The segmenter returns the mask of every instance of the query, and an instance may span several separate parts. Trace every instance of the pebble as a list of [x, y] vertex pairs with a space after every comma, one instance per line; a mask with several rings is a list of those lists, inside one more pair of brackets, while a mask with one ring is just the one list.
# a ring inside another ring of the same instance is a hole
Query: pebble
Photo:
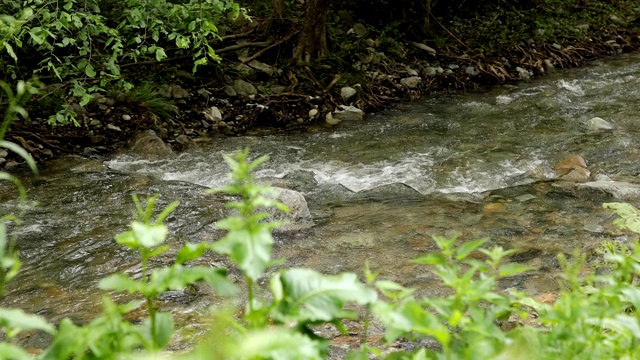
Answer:
[[8, 151], [3, 149], [0, 149], [0, 158], [2, 158], [2, 159], [7, 157], [8, 155]]
[[106, 127], [111, 130], [118, 131], [123, 131], [119, 127], [112, 124], [107, 124]]
[[123, 114], [125, 115], [122, 115], [122, 120], [127, 121], [129, 121], [133, 118], [129, 115], [127, 114]]

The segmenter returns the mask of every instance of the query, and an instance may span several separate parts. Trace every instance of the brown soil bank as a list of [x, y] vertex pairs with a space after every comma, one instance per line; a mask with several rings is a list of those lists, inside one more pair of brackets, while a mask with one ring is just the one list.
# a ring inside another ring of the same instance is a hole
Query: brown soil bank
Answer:
[[[65, 84], [50, 84], [46, 96], [34, 99], [29, 108], [31, 120], [15, 122], [7, 138], [29, 150], [39, 161], [75, 152], [89, 156], [104, 156], [124, 147], [139, 132], [151, 130], [177, 152], [193, 145], [192, 138], [242, 134], [257, 127], [294, 128], [308, 126], [332, 126], [342, 121], [363, 118], [364, 112], [380, 109], [394, 102], [414, 100], [435, 91], [466, 90], [480, 86], [514, 82], [543, 74], [549, 70], [577, 66], [593, 59], [637, 50], [640, 46], [640, 6], [637, 1], [615, 0], [458, 1], [453, 3], [432, 1], [430, 9], [422, 2], [410, 0], [393, 1], [374, 0], [330, 3], [326, 11], [326, 48], [319, 57], [305, 62], [292, 60], [304, 21], [303, 4], [280, 10], [282, 18], [274, 17], [274, 10], [254, 11], [252, 22], [243, 17], [220, 27], [221, 40], [216, 43], [217, 54], [222, 57], [220, 64], [202, 67], [194, 75], [190, 57], [178, 56], [161, 61], [144, 61], [121, 65], [125, 75], [138, 86], [130, 91], [108, 91], [95, 96], [85, 109], [73, 104], [79, 126], [70, 125], [51, 127], [44, 121], [52, 112], [52, 102], [69, 101], [59, 89]], [[10, 158], [0, 158], [0, 168], [14, 165]], [[251, 2], [248, 7], [260, 8], [260, 2]]]

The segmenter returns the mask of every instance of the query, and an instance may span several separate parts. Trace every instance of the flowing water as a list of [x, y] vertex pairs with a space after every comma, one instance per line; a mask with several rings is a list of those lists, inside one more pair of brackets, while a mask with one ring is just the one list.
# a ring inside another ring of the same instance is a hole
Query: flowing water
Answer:
[[[95, 289], [98, 280], [116, 270], [138, 275], [137, 257], [113, 243], [113, 236], [126, 228], [132, 217], [131, 193], [160, 195], [160, 205], [179, 199], [181, 205], [169, 221], [173, 249], [185, 241], [213, 241], [221, 236], [213, 225], [224, 213], [221, 196], [204, 195], [204, 189], [225, 184], [228, 170], [221, 156], [249, 145], [253, 154], [268, 154], [271, 160], [258, 171], [259, 181], [303, 192], [309, 204], [314, 226], [276, 234], [275, 255], [287, 259], [282, 267], [305, 266], [325, 272], [360, 271], [366, 261], [385, 278], [418, 288], [421, 293], [437, 294], [444, 291], [425, 267], [409, 264], [408, 260], [435, 249], [430, 236], [460, 234], [461, 241], [484, 237], [493, 245], [519, 249], [511, 259], [534, 267], [531, 273], [502, 281], [501, 286], [527, 290], [535, 295], [554, 291], [557, 287], [556, 253], [591, 252], [602, 240], [624, 236], [611, 226], [612, 215], [600, 209], [602, 202], [612, 200], [604, 194], [577, 190], [569, 183], [541, 180], [553, 178], [553, 164], [568, 156], [578, 154], [588, 160], [590, 171], [628, 182], [638, 182], [640, 139], [638, 135], [640, 120], [640, 54], [591, 63], [581, 69], [556, 73], [513, 87], [497, 87], [483, 92], [455, 95], [438, 95], [369, 117], [364, 123], [348, 123], [291, 134], [261, 133], [235, 138], [219, 138], [198, 142], [198, 149], [159, 161], [142, 160], [123, 155], [106, 162], [71, 157], [48, 164], [40, 177], [27, 179], [29, 200], [38, 202], [23, 213], [24, 224], [12, 226], [25, 268], [9, 287], [3, 306], [18, 306], [56, 321], [67, 316], [80, 323], [89, 320], [99, 311], [101, 292]], [[203, 290], [196, 296], [174, 294], [163, 299], [167, 307], [177, 308], [185, 322], [193, 324], [207, 306], [220, 300]], [[18, 205], [11, 187], [1, 184], [0, 213], [16, 210]], [[598, 116], [615, 125], [613, 131], [590, 131], [587, 120]], [[215, 266], [226, 263], [221, 257], [209, 256], [201, 261]], [[170, 261], [171, 252], [157, 262]], [[198, 329], [183, 332], [187, 337]]]

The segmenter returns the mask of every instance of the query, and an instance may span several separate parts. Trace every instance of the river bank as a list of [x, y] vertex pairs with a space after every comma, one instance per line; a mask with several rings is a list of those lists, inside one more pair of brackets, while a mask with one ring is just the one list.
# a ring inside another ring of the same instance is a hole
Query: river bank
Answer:
[[[272, 25], [268, 18], [257, 16], [251, 21], [241, 21], [223, 35], [218, 53], [222, 58], [220, 65], [192, 75], [190, 67], [177, 58], [168, 61], [131, 64], [123, 69], [131, 76], [138, 78], [138, 87], [126, 93], [116, 91], [96, 94], [86, 109], [72, 104], [78, 124], [52, 127], [45, 122], [51, 111], [51, 98], [57, 96], [55, 84], [47, 86], [48, 97], [37, 98], [29, 109], [32, 120], [14, 123], [7, 139], [19, 144], [41, 161], [67, 154], [104, 158], [124, 148], [143, 157], [163, 156], [195, 147], [200, 139], [285, 129], [289, 130], [334, 126], [344, 121], [362, 121], [366, 115], [397, 103], [414, 100], [436, 92], [474, 90], [483, 86], [512, 85], [550, 72], [581, 65], [591, 60], [637, 50], [640, 46], [640, 8], [630, 0], [605, 5], [598, 1], [585, 1], [578, 5], [559, 5], [551, 9], [551, 0], [524, 10], [501, 3], [474, 13], [451, 14], [430, 19], [430, 36], [421, 38], [412, 34], [411, 26], [400, 22], [382, 23], [353, 9], [335, 7], [330, 10], [328, 29], [332, 55], [311, 63], [294, 65], [281, 52], [290, 52], [297, 29], [289, 27], [277, 35], [269, 34], [267, 27]], [[0, 153], [0, 167], [10, 168], [18, 164], [11, 156]]]

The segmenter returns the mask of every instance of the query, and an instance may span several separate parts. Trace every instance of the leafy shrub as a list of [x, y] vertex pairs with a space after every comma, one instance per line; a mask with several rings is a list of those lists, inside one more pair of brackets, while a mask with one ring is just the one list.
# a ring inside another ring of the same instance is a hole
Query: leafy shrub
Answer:
[[[36, 74], [59, 81], [65, 86], [69, 95], [77, 99], [81, 106], [87, 105], [91, 98], [90, 94], [101, 90], [109, 83], [114, 83], [124, 89], [130, 89], [133, 85], [121, 74], [121, 65], [125, 62], [132, 63], [151, 60], [160, 61], [172, 57], [184, 56], [193, 59], [193, 69], [208, 62], [220, 60], [210, 44], [217, 38], [217, 24], [227, 15], [234, 17], [241, 11], [238, 4], [230, 0], [196, 0], [177, 2], [166, 0], [131, 0], [121, 1], [91, 0], [83, 1], [71, 0], [55, 1], [33, 0], [8, 0], [0, 2], [0, 66], [12, 79], [17, 80], [25, 74], [30, 77]], [[65, 123], [74, 117], [67, 111], [62, 111], [48, 120], [51, 124]]]

